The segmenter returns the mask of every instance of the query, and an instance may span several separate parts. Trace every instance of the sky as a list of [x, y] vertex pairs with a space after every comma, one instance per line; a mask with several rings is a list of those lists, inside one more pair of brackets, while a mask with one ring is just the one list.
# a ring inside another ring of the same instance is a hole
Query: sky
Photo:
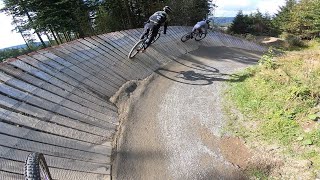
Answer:
[[[243, 14], [248, 14], [257, 10], [258, 8], [262, 13], [269, 12], [271, 15], [277, 12], [279, 6], [283, 6], [286, 0], [243, 0], [239, 1], [231, 0], [212, 0], [218, 7], [215, 12], [215, 16], [220, 17], [232, 17], [236, 15], [239, 10], [243, 10]], [[11, 23], [11, 17], [7, 16], [3, 13], [0, 13], [0, 49], [17, 45], [24, 44], [24, 41], [20, 34], [12, 31], [14, 27]], [[3, 4], [2, 0], [0, 0], [0, 9], [3, 8]]]
[[[20, 34], [12, 32], [11, 30], [15, 27], [11, 25], [11, 17], [5, 15], [7, 14], [3, 13], [0, 13], [0, 49], [16, 45], [24, 44], [24, 41]], [[0, 0], [0, 9], [4, 7], [3, 6], [2, 0]]]
[[279, 6], [283, 6], [285, 4], [285, 0], [241, 0], [237, 1], [233, 0], [213, 0], [213, 1], [218, 7], [216, 8], [215, 15], [217, 17], [234, 17], [240, 9], [241, 10], [242, 10], [244, 14], [250, 14], [251, 12], [255, 12], [258, 8], [260, 12], [264, 13], [268, 12], [271, 15], [275, 14], [279, 8]]

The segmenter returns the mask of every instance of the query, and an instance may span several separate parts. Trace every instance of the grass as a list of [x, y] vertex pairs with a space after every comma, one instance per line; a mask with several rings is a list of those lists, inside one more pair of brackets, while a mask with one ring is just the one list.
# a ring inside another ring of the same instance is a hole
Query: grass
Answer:
[[[295, 153], [299, 158], [312, 160], [314, 164], [314, 168], [320, 170], [320, 131], [318, 123], [315, 121], [320, 120], [320, 54], [319, 41], [315, 41], [308, 42], [306, 48], [296, 51], [285, 52], [282, 56], [276, 57], [274, 52], [270, 51], [260, 59], [259, 65], [248, 68], [244, 71], [237, 74], [242, 77], [246, 77], [244, 81], [240, 82], [230, 82], [229, 96], [236, 106], [246, 117], [247, 125], [255, 121], [257, 128], [249, 128], [245, 125], [240, 125], [232, 130], [239, 136], [255, 139], [260, 139], [271, 144], [275, 143], [288, 149], [292, 149], [297, 146], [304, 147], [305, 151]], [[230, 122], [229, 127], [235, 126]]]

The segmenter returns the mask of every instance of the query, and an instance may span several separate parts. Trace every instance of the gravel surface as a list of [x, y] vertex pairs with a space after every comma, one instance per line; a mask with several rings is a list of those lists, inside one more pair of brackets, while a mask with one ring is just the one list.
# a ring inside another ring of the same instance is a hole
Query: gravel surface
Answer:
[[[238, 167], [227, 160], [231, 154], [222, 151], [229, 151], [221, 146], [221, 131], [226, 119], [223, 113], [223, 102], [222, 95], [225, 84], [229, 80], [231, 73], [252, 64], [256, 63], [261, 54], [256, 52], [224, 47], [203, 47], [189, 54], [182, 56], [166, 66], [160, 69], [147, 79], [140, 82], [130, 82], [120, 91], [128, 93], [119, 93], [115, 99], [120, 110], [120, 115], [122, 123], [114, 159], [113, 174], [114, 179], [173, 179], [177, 180], [198, 179], [245, 179]], [[130, 94], [126, 89], [134, 84], [138, 84], [136, 90]], [[234, 152], [236, 147], [232, 147], [232, 155], [237, 156]], [[223, 156], [229, 154], [227, 158]]]

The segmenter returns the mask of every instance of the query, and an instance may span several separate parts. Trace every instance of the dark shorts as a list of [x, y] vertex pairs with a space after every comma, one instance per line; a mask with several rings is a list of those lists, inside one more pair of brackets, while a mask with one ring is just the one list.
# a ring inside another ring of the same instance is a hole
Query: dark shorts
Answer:
[[152, 31], [152, 35], [153, 39], [158, 33], [160, 28], [160, 25], [152, 23], [146, 23], [144, 27], [144, 30], [140, 38], [140, 39], [144, 39], [147, 35], [148, 37], [149, 32]]

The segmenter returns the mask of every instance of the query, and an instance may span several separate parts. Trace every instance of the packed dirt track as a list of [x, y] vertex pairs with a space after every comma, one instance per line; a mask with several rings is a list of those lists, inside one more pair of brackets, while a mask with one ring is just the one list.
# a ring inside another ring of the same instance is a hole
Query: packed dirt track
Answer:
[[246, 178], [239, 168], [251, 155], [250, 153], [239, 139], [226, 136], [223, 127], [228, 119], [223, 110], [224, 103], [223, 96], [227, 82], [234, 81], [243, 81], [243, 79], [238, 79], [233, 73], [257, 62], [261, 55], [261, 52], [225, 47], [200, 47], [199, 49], [175, 59], [165, 66], [160, 68], [145, 80], [139, 81], [132, 81], [123, 86], [113, 99], [119, 108], [121, 127], [114, 158], [113, 175], [114, 179], [174, 179], [178, 180], [187, 179], [242, 179]]

